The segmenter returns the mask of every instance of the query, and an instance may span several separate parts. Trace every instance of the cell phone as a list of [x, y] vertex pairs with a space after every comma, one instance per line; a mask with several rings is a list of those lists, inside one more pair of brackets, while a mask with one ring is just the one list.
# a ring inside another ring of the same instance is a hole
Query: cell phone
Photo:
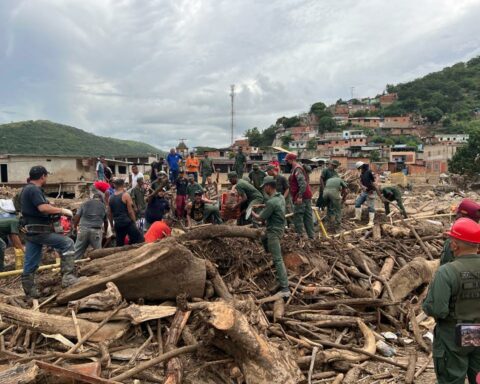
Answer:
[[480, 324], [456, 324], [456, 345], [462, 347], [480, 347]]

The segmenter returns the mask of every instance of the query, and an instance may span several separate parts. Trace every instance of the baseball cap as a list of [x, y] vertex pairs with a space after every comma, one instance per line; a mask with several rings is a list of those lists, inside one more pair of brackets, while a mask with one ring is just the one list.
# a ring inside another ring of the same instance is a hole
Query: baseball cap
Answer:
[[297, 159], [297, 155], [293, 153], [288, 153], [285, 158], [285, 160], [295, 160]]
[[233, 178], [237, 178], [238, 176], [236, 172], [234, 171], [232, 171], [228, 173], [228, 177], [229, 179]]
[[460, 215], [465, 216], [477, 222], [480, 220], [480, 204], [470, 199], [463, 199], [460, 203], [457, 209], [457, 214], [462, 214]]
[[31, 180], [37, 180], [41, 178], [42, 176], [46, 175], [50, 174], [49, 173], [45, 167], [41, 166], [35, 166], [31, 168], [29, 172], [29, 176]]
[[337, 160], [331, 160], [330, 163], [335, 166], [339, 166], [340, 164], [341, 163]]
[[272, 176], [266, 176], [263, 181], [263, 182], [261, 186], [262, 189], [265, 185], [274, 184], [276, 185], [276, 179]]

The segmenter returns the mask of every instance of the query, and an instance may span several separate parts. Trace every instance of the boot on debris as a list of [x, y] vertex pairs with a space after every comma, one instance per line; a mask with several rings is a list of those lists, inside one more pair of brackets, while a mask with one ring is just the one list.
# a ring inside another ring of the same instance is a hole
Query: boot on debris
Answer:
[[356, 221], [361, 221], [362, 209], [363, 208], [355, 208], [355, 214], [354, 218], [350, 219]]
[[21, 278], [22, 282], [22, 286], [26, 296], [33, 298], [39, 298], [40, 294], [36, 287], [35, 282], [35, 276], [32, 272], [31, 274], [22, 274]]
[[62, 287], [65, 288], [74, 284], [78, 282], [78, 278], [75, 275], [75, 268], [74, 251], [64, 253], [61, 257], [61, 265], [62, 283]]
[[369, 212], [369, 220], [368, 225], [374, 225], [374, 223], [375, 213], [373, 212]]

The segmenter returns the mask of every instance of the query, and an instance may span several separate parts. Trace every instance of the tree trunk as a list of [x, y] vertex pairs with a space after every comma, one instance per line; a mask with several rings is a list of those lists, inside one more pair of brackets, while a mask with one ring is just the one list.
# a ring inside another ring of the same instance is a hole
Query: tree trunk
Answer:
[[379, 272], [379, 268], [375, 261], [368, 256], [356, 247], [348, 243], [346, 248], [350, 250], [349, 255], [357, 267], [367, 273], [368, 273], [364, 266], [364, 262], [373, 274], [377, 275]]
[[[6, 304], [0, 304], [0, 315], [4, 323], [13, 324], [38, 332], [53, 334], [59, 333], [67, 337], [77, 339], [77, 335], [72, 318], [63, 316], [48, 314], [32, 310], [23, 309]], [[106, 324], [90, 337], [91, 341], [99, 342], [113, 340], [120, 338], [125, 333], [129, 326], [128, 322], [115, 322]], [[97, 327], [98, 323], [93, 323], [82, 319], [78, 319], [78, 323], [81, 335], [85, 335], [93, 329]]]
[[218, 336], [213, 342], [218, 347], [233, 357], [241, 369], [247, 384], [254, 383], [296, 383], [304, 378], [296, 362], [285, 349], [281, 351], [253, 328], [244, 315], [230, 304], [222, 300], [215, 302], [205, 302], [188, 304], [188, 309], [195, 310], [202, 310], [207, 322], [217, 330]]
[[128, 259], [115, 260], [115, 254], [100, 260], [91, 262], [91, 264], [102, 264], [95, 274], [62, 291], [56, 301], [61, 304], [81, 298], [104, 289], [107, 282], [111, 281], [115, 283], [125, 300], [168, 300], [175, 299], [177, 295], [184, 293], [191, 297], [203, 297], [206, 279], [206, 270], [205, 261], [196, 257], [186, 248], [172, 238], [167, 238], [161, 242], [146, 244], [139, 248], [128, 251]]
[[19, 383], [23, 384], [36, 383], [40, 370], [34, 362], [31, 362], [27, 364], [17, 365], [11, 368], [4, 370], [0, 372], [0, 383]]
[[77, 311], [86, 308], [100, 310], [107, 310], [112, 309], [118, 306], [122, 302], [122, 298], [121, 294], [116, 285], [111, 282], [107, 282], [106, 285], [107, 288], [103, 291], [90, 295], [78, 300], [72, 301], [69, 303], [69, 307], [74, 307]]
[[95, 259], [102, 258], [113, 254], [117, 254], [121, 252], [127, 251], [141, 247], [143, 244], [139, 243], [141, 244], [133, 244], [117, 247], [108, 248], [104, 248], [92, 250], [86, 253], [86, 258]]
[[[389, 258], [386, 258], [379, 274], [379, 277], [386, 281], [389, 279], [393, 270], [395, 260], [391, 257], [387, 257]], [[379, 296], [382, 290], [383, 286], [382, 282], [378, 280], [377, 280], [372, 284], [372, 288], [375, 298]]]
[[[172, 352], [176, 347], [176, 345], [189, 318], [191, 313], [190, 311], [185, 311], [177, 310], [177, 311], [170, 327], [165, 345], [165, 352]], [[183, 377], [183, 363], [180, 357], [177, 356], [169, 360], [166, 365], [164, 384], [181, 384]]]
[[[117, 314], [112, 317], [112, 320], [129, 320], [132, 324], [137, 325], [143, 322], [173, 316], [178, 308], [171, 306], [161, 306], [163, 305], [152, 306], [132, 304], [128, 307], [120, 310]], [[77, 314], [78, 318], [86, 319], [92, 321], [99, 322], [109, 314], [106, 312], [85, 312]]]
[[179, 242], [195, 240], [204, 240], [217, 238], [222, 237], [242, 237], [246, 238], [259, 239], [263, 231], [261, 229], [257, 229], [249, 228], [241, 226], [221, 225], [210, 226], [207, 230], [203, 228], [194, 229], [178, 237]]

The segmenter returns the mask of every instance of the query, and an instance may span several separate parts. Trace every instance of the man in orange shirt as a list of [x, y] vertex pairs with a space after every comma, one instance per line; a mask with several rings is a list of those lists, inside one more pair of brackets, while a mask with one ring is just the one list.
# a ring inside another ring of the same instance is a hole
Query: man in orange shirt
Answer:
[[194, 153], [195, 152], [190, 152], [190, 156], [186, 158], [186, 168], [187, 176], [189, 175], [193, 175], [194, 177], [195, 182], [198, 182], [198, 178], [199, 162], [198, 157], [197, 159]]
[[157, 221], [152, 224], [144, 236], [146, 244], [147, 243], [151, 243], [163, 238], [171, 235], [171, 229], [165, 220], [161, 220], [163, 221]]

